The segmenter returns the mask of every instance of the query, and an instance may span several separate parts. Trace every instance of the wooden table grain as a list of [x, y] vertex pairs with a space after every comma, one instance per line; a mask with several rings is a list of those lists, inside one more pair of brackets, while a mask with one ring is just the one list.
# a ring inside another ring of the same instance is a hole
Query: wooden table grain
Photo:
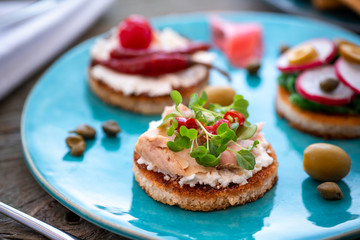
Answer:
[[[126, 239], [96, 226], [82, 219], [64, 207], [43, 190], [30, 173], [25, 163], [22, 151], [20, 136], [20, 120], [24, 102], [29, 92], [42, 74], [53, 62], [49, 62], [48, 66], [40, 70], [36, 75], [30, 76], [26, 84], [21, 86], [2, 101], [0, 103], [0, 201], [5, 203], [69, 233], [81, 239]], [[260, 0], [150, 0], [117, 0], [114, 4], [100, 20], [75, 42], [69, 48], [89, 38], [104, 32], [114, 26], [123, 18], [132, 13], [136, 13], [151, 17], [174, 13], [179, 13], [203, 11], [221, 11], [225, 10], [238, 11], [277, 11], [270, 6]], [[32, 230], [0, 214], [0, 239], [45, 239], [43, 237]]]

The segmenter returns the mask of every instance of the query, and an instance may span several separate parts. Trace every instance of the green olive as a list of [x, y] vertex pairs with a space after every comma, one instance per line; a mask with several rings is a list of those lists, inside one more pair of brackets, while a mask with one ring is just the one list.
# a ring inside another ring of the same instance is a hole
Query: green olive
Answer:
[[349, 173], [351, 166], [351, 160], [348, 154], [344, 150], [337, 146], [331, 144], [323, 143], [317, 143], [308, 146], [304, 152], [303, 166], [306, 173], [311, 177], [316, 180], [323, 181], [338, 181], [345, 177]]
[[210, 103], [218, 104], [222, 106], [227, 106], [231, 104], [232, 104], [234, 96], [236, 95], [236, 93], [234, 89], [230, 87], [226, 86], [206, 86], [204, 90], [206, 93], [208, 97], [208, 99], [207, 106], [209, 102]]
[[341, 190], [337, 184], [333, 182], [324, 182], [317, 187], [317, 191], [318, 191], [321, 197], [327, 200], [339, 200], [343, 198], [343, 194]]

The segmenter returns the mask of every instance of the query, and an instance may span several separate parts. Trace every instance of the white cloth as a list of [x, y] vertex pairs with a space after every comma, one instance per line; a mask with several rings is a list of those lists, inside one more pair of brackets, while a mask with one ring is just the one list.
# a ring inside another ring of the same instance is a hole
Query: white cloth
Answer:
[[28, 78], [33, 73], [44, 65], [63, 50], [99, 18], [111, 4], [114, 0], [64, 0], [58, 2], [57, 6], [37, 16], [24, 21], [8, 29], [0, 29], [0, 100], [9, 92]]

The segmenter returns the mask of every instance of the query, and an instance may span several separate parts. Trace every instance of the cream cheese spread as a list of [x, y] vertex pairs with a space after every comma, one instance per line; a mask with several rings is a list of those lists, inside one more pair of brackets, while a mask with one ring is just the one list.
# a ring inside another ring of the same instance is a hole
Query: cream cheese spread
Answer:
[[[123, 74], [112, 70], [101, 65], [96, 65], [90, 69], [92, 76], [104, 82], [115, 90], [120, 91], [125, 95], [137, 95], [146, 94], [153, 97], [167, 95], [174, 89], [184, 88], [193, 86], [206, 77], [208, 71], [206, 67], [198, 65], [193, 66], [185, 70], [174, 73], [166, 74], [156, 77], [148, 77], [139, 75]], [[155, 36], [150, 48], [166, 51], [170, 51], [179, 48], [186, 47], [189, 42], [188, 40], [172, 30], [168, 28], [158, 32], [155, 32]], [[105, 60], [109, 58], [109, 55], [112, 49], [116, 48], [118, 44], [117, 34], [114, 29], [111, 33], [109, 38], [103, 38], [98, 40], [91, 50], [91, 55], [93, 59], [100, 60]], [[192, 55], [192, 58], [197, 61], [207, 63], [211, 63], [214, 59], [214, 54], [206, 51], [201, 51]]]

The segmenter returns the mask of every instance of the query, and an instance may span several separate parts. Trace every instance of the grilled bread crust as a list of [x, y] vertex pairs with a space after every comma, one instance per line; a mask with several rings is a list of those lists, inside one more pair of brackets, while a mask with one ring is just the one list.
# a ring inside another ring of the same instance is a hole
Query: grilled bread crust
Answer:
[[278, 86], [278, 90], [276, 100], [276, 110], [279, 116], [288, 120], [290, 125], [295, 128], [302, 131], [318, 136], [325, 138], [337, 138], [339, 139], [356, 138], [360, 137], [360, 115], [335, 115], [313, 112], [308, 111], [300, 109], [299, 107], [289, 101], [289, 93], [282, 87]]
[[269, 146], [270, 156], [275, 160], [272, 164], [256, 173], [253, 177], [246, 180], [249, 182], [243, 185], [233, 183], [226, 187], [212, 187], [209, 185], [195, 185], [193, 188], [185, 184], [181, 187], [176, 179], [164, 180], [164, 174], [149, 170], [145, 164], [138, 164], [137, 161], [140, 157], [135, 151], [134, 156], [133, 170], [136, 180], [139, 184], [146, 192], [152, 198], [165, 204], [176, 205], [184, 209], [194, 211], [207, 211], [220, 210], [232, 206], [242, 205], [256, 200], [264, 195], [269, 190], [270, 190], [277, 181], [277, 172], [278, 164], [276, 159], [276, 155], [271, 146]]
[[[111, 105], [119, 107], [127, 110], [144, 114], [161, 114], [163, 111], [165, 106], [169, 106], [173, 104], [170, 94], [166, 95], [153, 97], [146, 94], [138, 95], [124, 95], [122, 91], [116, 90], [106, 83], [100, 79], [94, 77], [91, 73], [92, 64], [89, 69], [88, 74], [88, 80], [90, 88], [93, 92], [96, 95], [105, 102]], [[183, 103], [188, 104], [191, 95], [196, 92], [200, 92], [208, 83], [209, 73], [208, 69], [205, 77], [204, 77], [194, 85], [189, 87], [183, 88], [173, 89], [180, 92], [183, 98]]]

